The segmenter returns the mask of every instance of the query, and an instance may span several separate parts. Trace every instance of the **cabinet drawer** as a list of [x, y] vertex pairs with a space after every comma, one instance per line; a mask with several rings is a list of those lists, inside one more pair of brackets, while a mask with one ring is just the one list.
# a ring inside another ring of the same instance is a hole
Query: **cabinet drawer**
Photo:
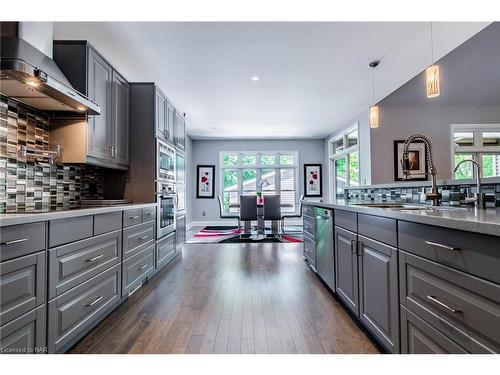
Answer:
[[[403, 305], [445, 333], [466, 348], [469, 341], [481, 342], [480, 346], [488, 346], [492, 352], [500, 352], [500, 286], [414, 255], [404, 252], [400, 252], [400, 298]], [[472, 346], [469, 350], [475, 350]]]
[[94, 236], [113, 231], [118, 230], [122, 228], [122, 213], [120, 210], [119, 212], [115, 212], [99, 214], [94, 216], [94, 233], [93, 231]]
[[120, 300], [120, 284], [121, 278], [120, 265], [116, 265], [111, 268], [79, 285], [73, 289], [59, 296], [48, 303], [48, 348], [51, 353], [58, 351], [92, 324], [103, 313], [114, 304]]
[[49, 247], [53, 247], [76, 241], [90, 237], [93, 235], [93, 216], [84, 216], [80, 217], [76, 217], [54, 220], [49, 221]]
[[411, 223], [403, 221], [399, 221], [398, 225], [399, 239], [399, 248], [437, 262], [465, 272], [500, 284], [500, 255], [499, 248], [500, 238], [496, 237], [421, 224]]
[[49, 252], [49, 299], [53, 298], [65, 292], [118, 263], [121, 261], [121, 230], [112, 232], [52, 249]]
[[156, 269], [160, 269], [165, 265], [172, 259], [174, 258], [176, 253], [175, 248], [175, 242], [174, 240], [175, 236], [174, 232], [156, 243], [155, 265]]
[[304, 257], [310, 262], [313, 267], [315, 267], [315, 242], [312, 240], [306, 237], [304, 237], [303, 241], [304, 239], [303, 246], [304, 244], [303, 253]]
[[142, 222], [146, 222], [154, 220], [156, 217], [156, 207], [154, 206], [150, 206], [152, 207], [147, 207], [142, 209]]
[[438, 331], [415, 314], [401, 306], [401, 354], [465, 354], [469, 352]]
[[31, 223], [33, 224], [28, 224], [3, 227], [0, 228], [0, 261], [4, 261], [46, 249], [46, 238], [45, 223]]
[[123, 232], [123, 259], [126, 259], [145, 248], [143, 247], [155, 239], [154, 231], [155, 227], [155, 222], [149, 222], [136, 226], [124, 229]]
[[315, 217], [314, 206], [307, 205], [303, 205], [303, 214], [304, 218], [307, 217], [313, 218]]
[[313, 238], [314, 238], [316, 231], [315, 219], [314, 219], [304, 216], [303, 221], [303, 232], [308, 234]]
[[123, 295], [131, 291], [142, 283], [142, 282], [154, 269], [154, 258], [155, 246], [153, 242], [151, 246], [127, 259], [123, 263]]
[[365, 236], [393, 246], [397, 246], [397, 224], [395, 219], [363, 214], [358, 214], [358, 233]]
[[353, 212], [335, 209], [337, 210], [334, 210], [334, 223], [335, 225], [353, 232], [357, 232], [358, 230], [357, 219], [357, 213]]
[[123, 212], [123, 228], [127, 227], [142, 223], [142, 209], [130, 209], [132, 210], [127, 210]]
[[0, 263], [0, 324], [3, 325], [42, 304], [45, 302], [45, 251], [33, 254]]
[[21, 316], [7, 324], [3, 325], [0, 329], [0, 347], [2, 350], [0, 353], [8, 354], [25, 353], [46, 353], [46, 304], [39, 307]]

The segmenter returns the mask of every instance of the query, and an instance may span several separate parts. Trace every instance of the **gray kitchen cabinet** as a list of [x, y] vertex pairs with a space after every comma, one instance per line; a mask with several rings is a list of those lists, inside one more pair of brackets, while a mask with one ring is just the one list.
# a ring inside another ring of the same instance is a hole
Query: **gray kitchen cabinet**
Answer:
[[121, 295], [121, 265], [115, 265], [115, 266], [84, 282], [67, 292], [48, 302], [48, 349], [50, 353], [64, 351], [82, 333], [98, 321], [112, 308], [120, 301]]
[[99, 56], [94, 49], [89, 48], [88, 53], [88, 84], [87, 94], [90, 99], [99, 104], [101, 113], [99, 115], [89, 116], [87, 131], [87, 152], [89, 156], [109, 161], [112, 161], [113, 155], [112, 144], [113, 146], [112, 105], [112, 90], [113, 70], [111, 66]]
[[5, 261], [0, 263], [0, 325], [3, 325], [15, 319], [33, 309], [45, 303], [45, 287], [46, 283], [45, 260], [45, 253], [44, 251]]
[[306, 235], [304, 235], [303, 242], [303, 255], [310, 267], [314, 270], [316, 270], [316, 248], [314, 239], [313, 239]]
[[46, 304], [35, 309], [0, 327], [0, 353], [9, 354], [41, 353], [45, 353], [47, 345], [46, 340]]
[[335, 247], [335, 289], [338, 296], [355, 315], [359, 317], [359, 304], [358, 293], [359, 287], [358, 270], [357, 241], [357, 234], [336, 226], [334, 231]]
[[134, 291], [139, 287], [140, 287], [145, 279], [153, 273], [155, 266], [155, 245], [153, 242], [150, 246], [138, 253], [137, 253], [123, 261], [122, 290], [123, 297]]
[[75, 242], [62, 246], [50, 249], [48, 258], [49, 274], [49, 288], [48, 286], [49, 299], [53, 298], [79, 285], [83, 282], [93, 277], [111, 267], [121, 262], [122, 235], [121, 230], [112, 232]]
[[167, 115], [167, 124], [166, 122], [167, 135], [166, 140], [167, 140], [175, 144], [175, 135], [176, 129], [175, 131], [176, 117], [176, 111], [174, 105], [167, 99], [166, 105], [167, 107], [166, 111]]
[[182, 250], [182, 246], [186, 241], [186, 216], [184, 215], [179, 215], [176, 219], [175, 243], [176, 252], [181, 252]]
[[46, 249], [46, 225], [43, 221], [42, 223], [34, 223], [9, 226], [0, 228], [0, 261], [4, 261]]
[[146, 247], [150, 245], [155, 239], [155, 222], [151, 221], [134, 226], [128, 227], [123, 229], [123, 258], [124, 260], [141, 251]]
[[155, 99], [155, 112], [156, 132], [156, 136], [166, 140], [168, 139], [168, 117], [167, 102], [168, 102], [166, 97], [160, 89], [156, 86]]
[[359, 235], [358, 240], [359, 280], [359, 316], [361, 320], [389, 352], [399, 353], [399, 306], [398, 283], [398, 252], [395, 248]]
[[167, 264], [175, 257], [176, 253], [176, 244], [175, 233], [171, 233], [156, 242], [155, 255], [155, 268], [158, 270]]
[[117, 212], [113, 212], [94, 215], [94, 230], [93, 234], [98, 235], [102, 234], [121, 229], [122, 227], [122, 212], [121, 211]]
[[130, 87], [127, 81], [115, 71], [113, 71], [112, 102], [112, 122], [113, 144], [115, 148], [112, 152], [116, 162], [125, 165], [129, 165], [129, 131], [130, 127], [129, 120], [129, 111]]
[[[55, 61], [74, 87], [99, 105], [100, 109], [100, 115], [86, 116], [81, 118], [58, 116], [51, 121], [51, 143], [63, 145], [62, 163], [86, 163], [113, 169], [127, 169], [129, 162], [129, 102], [130, 90], [128, 82], [122, 77], [102, 55], [86, 41], [54, 41], [53, 49]], [[85, 141], [81, 138], [83, 133], [86, 137]]]
[[185, 149], [185, 120], [184, 115], [176, 111], [175, 113], [174, 130], [174, 143], [178, 149], [183, 150]]
[[58, 219], [49, 221], [49, 247], [53, 247], [62, 245], [68, 243], [91, 237], [93, 234], [94, 218], [91, 214], [87, 216], [82, 216], [63, 219]]

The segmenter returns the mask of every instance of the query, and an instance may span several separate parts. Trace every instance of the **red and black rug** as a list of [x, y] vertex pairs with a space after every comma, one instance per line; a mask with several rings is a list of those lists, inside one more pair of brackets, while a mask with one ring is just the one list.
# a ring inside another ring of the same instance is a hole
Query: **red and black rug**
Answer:
[[239, 228], [236, 226], [206, 226], [194, 235], [195, 236], [187, 241], [189, 243], [302, 243], [302, 226], [290, 226], [285, 228], [285, 234], [273, 234], [270, 227], [266, 227], [264, 235], [258, 237], [257, 234], [256, 228], [252, 229], [251, 233], [244, 233], [243, 228]]

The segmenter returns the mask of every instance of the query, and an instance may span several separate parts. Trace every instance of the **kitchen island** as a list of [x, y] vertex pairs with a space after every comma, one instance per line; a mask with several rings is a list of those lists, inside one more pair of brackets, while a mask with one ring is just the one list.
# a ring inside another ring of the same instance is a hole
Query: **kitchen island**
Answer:
[[[500, 225], [500, 208], [482, 209], [442, 206], [436, 207], [380, 202], [358, 202], [338, 200], [324, 203], [304, 201], [304, 257], [315, 271], [323, 267], [317, 263], [323, 259], [333, 259], [333, 280], [323, 280], [351, 313], [389, 353], [500, 353]], [[333, 238], [322, 238], [316, 228], [319, 219], [316, 208], [329, 212], [332, 217]], [[316, 256], [319, 242], [331, 242], [333, 254], [330, 258]]]

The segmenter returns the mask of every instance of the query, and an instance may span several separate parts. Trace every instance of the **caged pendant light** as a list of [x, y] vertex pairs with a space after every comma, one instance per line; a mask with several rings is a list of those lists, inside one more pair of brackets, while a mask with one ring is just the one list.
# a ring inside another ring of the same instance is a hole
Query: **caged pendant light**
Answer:
[[430, 26], [430, 31], [431, 53], [431, 66], [425, 69], [426, 85], [426, 92], [427, 98], [434, 98], [440, 96], [440, 75], [439, 66], [434, 64], [433, 35], [433, 25], [431, 21]]
[[379, 64], [380, 62], [381, 61], [377, 60], [370, 63], [369, 66], [372, 70], [372, 103], [374, 103], [369, 109], [369, 122], [370, 128], [378, 128], [380, 124], [379, 119], [379, 107], [375, 104], [375, 69]]

